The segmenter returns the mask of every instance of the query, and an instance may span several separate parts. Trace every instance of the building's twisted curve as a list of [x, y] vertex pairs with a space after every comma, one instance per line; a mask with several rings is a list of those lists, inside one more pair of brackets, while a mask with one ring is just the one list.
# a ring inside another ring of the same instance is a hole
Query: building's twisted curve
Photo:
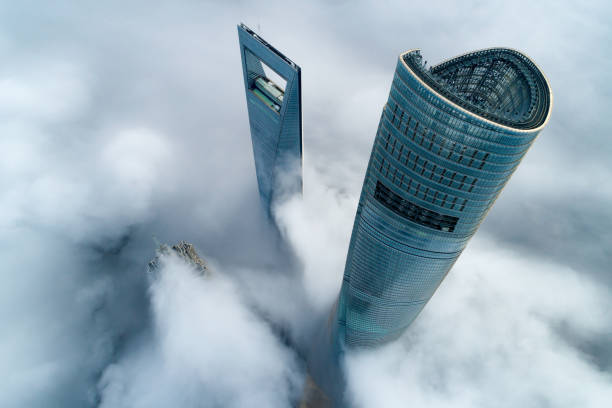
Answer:
[[374, 345], [396, 338], [408, 327], [431, 297], [473, 235], [535, 138], [550, 116], [552, 96], [547, 80], [534, 63], [522, 53], [506, 48], [493, 48], [461, 55], [427, 70], [417, 49], [400, 55], [388, 100], [383, 111], [368, 167], [353, 229], [340, 296], [336, 308], [338, 324], [336, 336], [339, 343], [354, 346]]

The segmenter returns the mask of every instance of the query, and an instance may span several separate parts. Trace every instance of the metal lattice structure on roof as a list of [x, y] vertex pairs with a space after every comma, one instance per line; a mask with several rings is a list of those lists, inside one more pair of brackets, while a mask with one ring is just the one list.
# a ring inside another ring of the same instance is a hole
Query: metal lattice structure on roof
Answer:
[[520, 52], [506, 48], [492, 48], [464, 54], [427, 69], [424, 64], [419, 50], [411, 51], [403, 55], [404, 62], [429, 86], [446, 98], [463, 108], [490, 121], [517, 129], [535, 129], [545, 122], [550, 109], [551, 97], [547, 82], [541, 72], [530, 59]]

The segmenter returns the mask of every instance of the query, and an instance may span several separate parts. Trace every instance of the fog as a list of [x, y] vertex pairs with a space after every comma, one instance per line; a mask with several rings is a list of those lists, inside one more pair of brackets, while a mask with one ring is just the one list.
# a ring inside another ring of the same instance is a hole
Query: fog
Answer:
[[[611, 9], [604, 1], [581, 4], [479, 1], [414, 4], [403, 2], [268, 3], [226, 2], [56, 2], [52, 3], [0, 2], [0, 271], [0, 405], [8, 407], [168, 407], [290, 407], [299, 399], [305, 374], [303, 350], [337, 296], [364, 173], [397, 58], [400, 52], [417, 47], [431, 64], [470, 50], [499, 45], [519, 49], [534, 59], [549, 79], [555, 96], [552, 117], [460, 259], [423, 312], [401, 339], [380, 349], [346, 354], [347, 397], [356, 407], [421, 405], [452, 406], [602, 407], [612, 399], [612, 294], [611, 130], [605, 119], [612, 106]], [[304, 135], [304, 195], [281, 202], [274, 211], [280, 234], [267, 221], [259, 204], [235, 26], [243, 21], [302, 67]], [[155, 255], [156, 241], [171, 243], [188, 239], [211, 264], [212, 276], [201, 278], [174, 256], [164, 257], [159, 275], [147, 272], [147, 263]]]

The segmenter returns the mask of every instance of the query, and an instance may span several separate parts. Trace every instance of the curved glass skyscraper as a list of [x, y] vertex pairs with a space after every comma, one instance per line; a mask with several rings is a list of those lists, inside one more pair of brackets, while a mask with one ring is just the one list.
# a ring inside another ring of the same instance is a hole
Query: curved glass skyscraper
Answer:
[[366, 174], [352, 233], [340, 296], [336, 306], [337, 322], [334, 337], [346, 346], [367, 346], [385, 342], [399, 336], [419, 314], [459, 256], [549, 117], [552, 103], [551, 91], [546, 79], [534, 63], [522, 53], [507, 48], [492, 48], [465, 54], [427, 69], [418, 50], [411, 50], [400, 55], [388, 100], [383, 111]]

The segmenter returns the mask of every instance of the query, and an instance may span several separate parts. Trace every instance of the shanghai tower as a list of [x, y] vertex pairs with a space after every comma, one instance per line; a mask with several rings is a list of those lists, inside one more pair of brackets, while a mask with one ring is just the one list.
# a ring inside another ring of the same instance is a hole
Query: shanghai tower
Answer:
[[366, 174], [352, 233], [337, 310], [339, 336], [346, 345], [372, 345], [396, 338], [408, 327], [429, 300], [473, 235], [550, 115], [552, 95], [545, 77], [533, 62], [522, 53], [507, 48], [491, 48], [462, 55], [427, 69], [418, 50], [409, 51], [400, 55], [387, 103], [384, 107]]
[[324, 334], [313, 349], [329, 351], [310, 359], [309, 368], [313, 382], [334, 400], [338, 401], [337, 378], [330, 366], [344, 348], [379, 345], [399, 337], [417, 316], [434, 293], [474, 234], [536, 137], [546, 124], [551, 113], [552, 95], [548, 82], [537, 66], [524, 54], [508, 48], [491, 48], [461, 55], [429, 68], [423, 62], [420, 50], [410, 50], [400, 55], [387, 102], [384, 106], [367, 169], [353, 227], [340, 293]]

